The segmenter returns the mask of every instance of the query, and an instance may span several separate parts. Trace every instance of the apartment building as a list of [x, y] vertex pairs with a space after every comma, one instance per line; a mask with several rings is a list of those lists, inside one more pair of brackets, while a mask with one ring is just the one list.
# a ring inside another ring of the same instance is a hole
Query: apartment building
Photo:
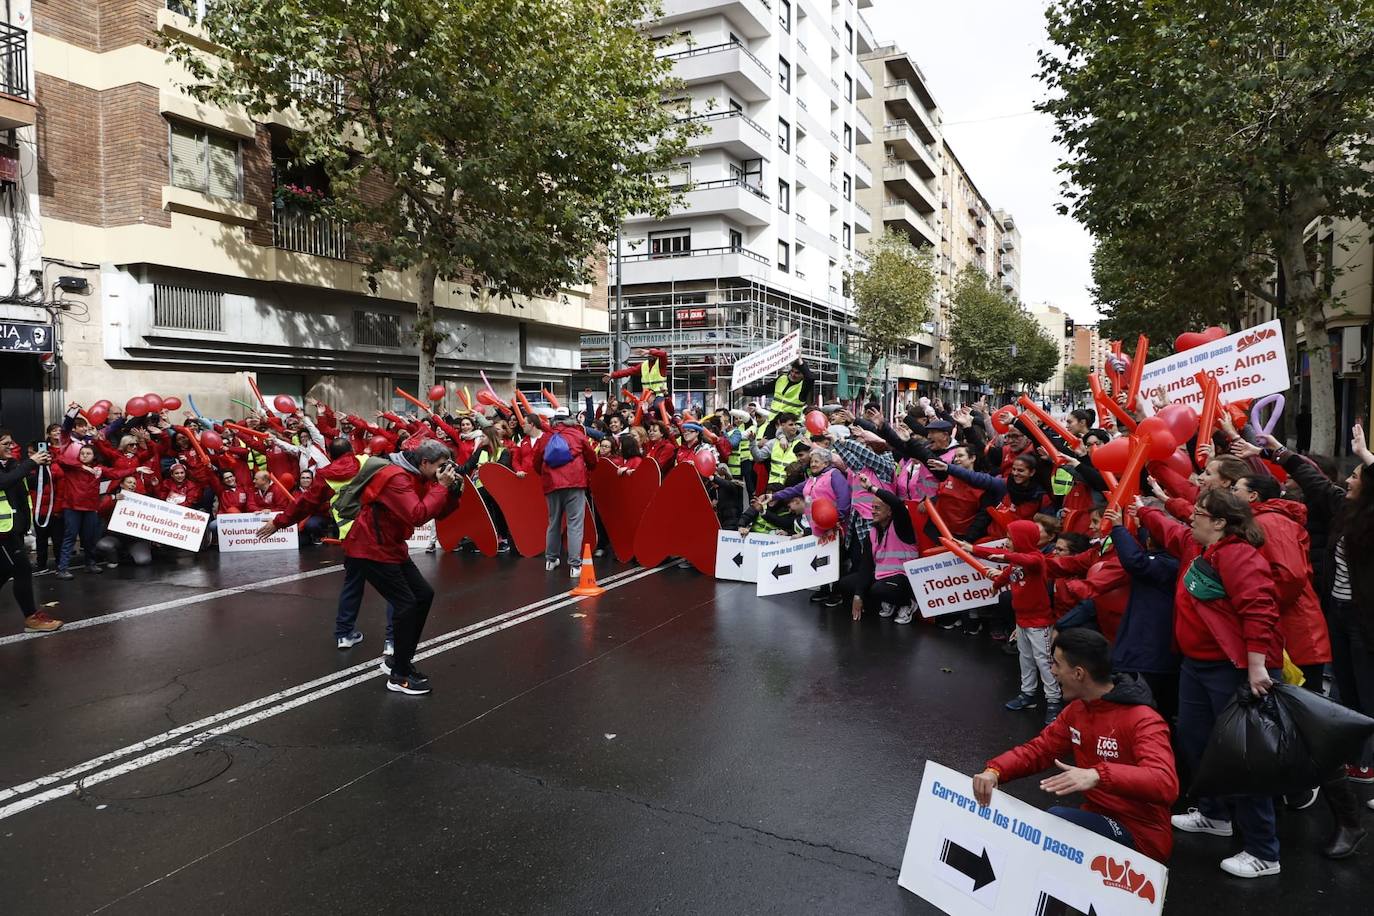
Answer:
[[1048, 303], [1039, 303], [1027, 307], [1028, 313], [1035, 318], [1047, 336], [1058, 343], [1059, 356], [1054, 375], [1039, 387], [1041, 391], [1050, 395], [1063, 393], [1065, 386], [1064, 374], [1067, 367], [1073, 364], [1075, 323], [1071, 316], [1059, 307]]
[[[1097, 325], [1079, 324], [1074, 327], [1072, 355], [1068, 364], [1085, 366], [1101, 371], [1112, 351], [1109, 339], [1099, 334]], [[1134, 349], [1132, 344], [1130, 351]]]
[[[419, 356], [410, 335], [418, 291], [415, 276], [391, 271], [369, 279], [351, 229], [310, 211], [286, 191], [291, 184], [329, 191], [323, 173], [290, 165], [286, 145], [293, 123], [286, 113], [263, 121], [198, 103], [181, 90], [185, 76], [158, 46], [168, 36], [185, 37], [214, 51], [197, 25], [206, 0], [35, 0], [31, 47], [37, 107], [36, 175], [46, 275], [73, 278], [53, 294], [61, 371], [48, 379], [52, 402], [129, 397], [149, 390], [192, 397], [203, 411], [222, 416], [236, 410], [229, 399], [247, 400], [247, 373], [254, 373], [265, 394], [311, 395], [357, 409], [392, 406], [394, 386], [414, 387]], [[581, 334], [606, 329], [605, 286], [569, 290], [557, 301], [473, 301], [464, 287], [440, 283], [438, 324], [450, 340], [439, 349], [438, 377], [472, 383], [483, 369], [495, 384], [517, 376], [523, 385], [559, 384], [579, 367]]]
[[[873, 33], [861, 13], [872, 0], [664, 0], [661, 17], [645, 26], [684, 87], [671, 101], [681, 120], [704, 127], [666, 182], [684, 192], [683, 204], [664, 222], [633, 215], [622, 228], [622, 255], [609, 261], [623, 286], [621, 330], [625, 347], [666, 346], [671, 352], [672, 387], [679, 403], [726, 403], [733, 361], [801, 328], [804, 355], [818, 372], [821, 395], [832, 398], [858, 362], [848, 354], [853, 302], [846, 294], [844, 272], [862, 259], [857, 242], [874, 228], [871, 213], [855, 197], [875, 181], [856, 151], [874, 139], [874, 126], [858, 107], [875, 89], [858, 56], [874, 47]], [[589, 384], [612, 364], [613, 333], [583, 337], [584, 378]]]

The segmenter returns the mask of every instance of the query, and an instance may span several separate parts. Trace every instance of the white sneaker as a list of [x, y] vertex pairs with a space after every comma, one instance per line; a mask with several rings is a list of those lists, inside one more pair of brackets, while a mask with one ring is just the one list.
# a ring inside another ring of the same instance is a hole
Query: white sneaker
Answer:
[[897, 611], [895, 621], [898, 624], [909, 624], [914, 620], [915, 609], [913, 605], [906, 605]]
[[394, 642], [391, 638], [384, 641], [384, 656], [390, 656], [394, 655]]
[[545, 567], [546, 572], [555, 570], [560, 564], [560, 560], [555, 559], [553, 560], [546, 560]]
[[572, 579], [579, 579], [581, 572], [581, 565], [577, 566], [569, 566], [568, 570], [569, 578]]
[[1233, 856], [1225, 859], [1219, 864], [1222, 870], [1234, 876], [1244, 878], [1254, 878], [1280, 874], [1281, 867], [1279, 861], [1267, 861], [1259, 859], [1247, 852], [1242, 851]]
[[383, 657], [379, 662], [379, 669], [385, 674], [389, 676], [392, 672], [388, 657]]
[[886, 602], [880, 604], [879, 615], [882, 618], [890, 618], [895, 614], [896, 610], [894, 606]]
[[1374, 799], [1371, 799], [1366, 802], [1367, 807], [1374, 811]]
[[338, 637], [336, 643], [338, 650], [345, 650], [351, 648], [363, 640], [363, 635], [359, 630], [354, 630], [350, 635]]
[[1186, 814], [1171, 816], [1172, 827], [1186, 832], [1195, 833], [1202, 833], [1226, 837], [1233, 836], [1232, 824], [1228, 821], [1213, 820], [1205, 816], [1196, 808], [1190, 808]]

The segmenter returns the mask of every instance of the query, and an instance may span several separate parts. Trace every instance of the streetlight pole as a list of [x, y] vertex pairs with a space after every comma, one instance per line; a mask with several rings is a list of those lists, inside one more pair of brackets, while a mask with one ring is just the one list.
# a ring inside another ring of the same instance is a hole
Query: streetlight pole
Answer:
[[[622, 230], [618, 227], [616, 238], [616, 273], [614, 333], [609, 363], [613, 372], [620, 369], [620, 355], [622, 350], [623, 294], [622, 271], [623, 266], [622, 255]], [[608, 399], [613, 397], [614, 387], [614, 380], [608, 383]]]

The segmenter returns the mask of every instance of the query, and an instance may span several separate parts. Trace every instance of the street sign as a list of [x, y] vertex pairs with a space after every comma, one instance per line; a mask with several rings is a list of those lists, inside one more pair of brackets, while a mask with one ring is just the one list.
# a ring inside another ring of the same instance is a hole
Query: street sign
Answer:
[[757, 569], [757, 595], [761, 597], [814, 588], [837, 581], [839, 574], [839, 537], [821, 545], [813, 535], [804, 538], [790, 539], [775, 545], [761, 547], [758, 552]]
[[51, 325], [6, 321], [0, 321], [0, 351], [39, 353], [53, 353], [53, 333]]
[[718, 535], [715, 571], [717, 579], [757, 583], [758, 556], [760, 549], [786, 539], [783, 535], [752, 533], [742, 537], [734, 530], [721, 530]]
[[899, 885], [951, 914], [987, 913], [997, 916], [1151, 916], [1162, 913], [1168, 870], [1161, 864], [1111, 840], [1020, 801], [1002, 791], [994, 791], [990, 806], [980, 807], [972, 795], [972, 777], [927, 760], [899, 877]]

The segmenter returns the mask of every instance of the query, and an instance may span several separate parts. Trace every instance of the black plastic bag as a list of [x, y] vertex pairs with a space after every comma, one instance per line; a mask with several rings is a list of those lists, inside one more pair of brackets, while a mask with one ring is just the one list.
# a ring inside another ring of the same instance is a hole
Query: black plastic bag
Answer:
[[1327, 773], [1315, 767], [1291, 714], [1273, 692], [1263, 697], [1255, 697], [1247, 685], [1242, 685], [1235, 696], [1217, 718], [1190, 791], [1193, 796], [1274, 795], [1298, 791], [1320, 784]]
[[1356, 762], [1364, 745], [1374, 733], [1374, 719], [1346, 707], [1312, 691], [1286, 684], [1276, 684], [1273, 691], [1279, 706], [1287, 712], [1304, 744], [1313, 768], [1329, 779], [1345, 764]]

